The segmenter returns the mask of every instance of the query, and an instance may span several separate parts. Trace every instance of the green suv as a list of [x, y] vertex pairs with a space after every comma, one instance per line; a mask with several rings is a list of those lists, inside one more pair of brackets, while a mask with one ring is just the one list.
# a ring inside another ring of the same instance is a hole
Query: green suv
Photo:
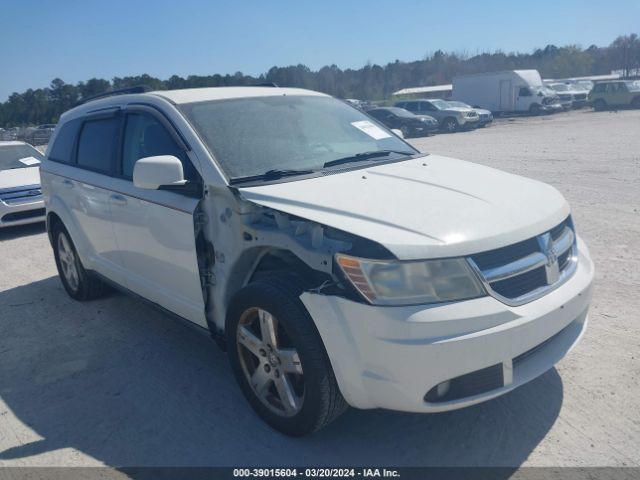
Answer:
[[620, 107], [631, 106], [636, 108], [640, 108], [640, 80], [627, 80], [625, 81], [609, 81], [597, 83], [590, 92], [588, 96], [588, 100], [593, 106], [595, 110], [600, 111], [612, 107]]

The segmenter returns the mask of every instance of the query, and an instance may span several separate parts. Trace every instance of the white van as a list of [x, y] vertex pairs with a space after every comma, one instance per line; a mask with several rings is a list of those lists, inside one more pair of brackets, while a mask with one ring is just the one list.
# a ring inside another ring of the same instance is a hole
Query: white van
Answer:
[[454, 77], [452, 83], [452, 98], [466, 103], [475, 107], [484, 108], [496, 113], [524, 112], [536, 115], [542, 113], [549, 113], [562, 110], [562, 106], [556, 93], [544, 85], [538, 70], [511, 70], [505, 71], [466, 75]]
[[362, 409], [381, 408], [413, 412], [437, 412], [464, 407], [502, 395], [547, 371], [577, 343], [585, 330], [594, 269], [587, 248], [577, 235], [566, 200], [552, 186], [468, 162], [420, 152], [361, 111], [324, 94], [300, 89], [257, 87], [228, 87], [121, 94], [90, 101], [62, 115], [41, 167], [48, 230], [62, 284], [72, 298], [86, 301], [100, 296], [110, 284], [208, 330], [228, 352], [236, 378], [251, 405], [267, 423], [287, 434], [299, 435], [322, 428], [350, 405]]

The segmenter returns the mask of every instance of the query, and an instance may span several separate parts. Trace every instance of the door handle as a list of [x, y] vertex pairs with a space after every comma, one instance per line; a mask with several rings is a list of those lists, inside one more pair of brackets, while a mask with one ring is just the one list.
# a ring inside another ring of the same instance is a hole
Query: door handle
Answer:
[[123, 206], [127, 204], [127, 200], [123, 195], [117, 194], [113, 194], [109, 197], [113, 203], [117, 205]]
[[61, 181], [62, 185], [66, 187], [67, 188], [73, 188], [74, 186], [73, 182], [71, 180], [65, 179]]

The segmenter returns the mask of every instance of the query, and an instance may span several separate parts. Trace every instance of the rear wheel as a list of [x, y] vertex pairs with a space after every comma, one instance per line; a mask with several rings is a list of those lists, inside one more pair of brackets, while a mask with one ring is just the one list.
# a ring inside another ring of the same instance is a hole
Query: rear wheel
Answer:
[[89, 272], [85, 270], [78, 256], [74, 245], [67, 231], [59, 222], [53, 229], [53, 247], [55, 260], [60, 279], [67, 293], [73, 298], [80, 301], [91, 300], [103, 296], [107, 289], [107, 287], [104, 283]]
[[342, 413], [347, 405], [340, 392], [322, 342], [313, 322], [299, 298], [301, 292], [291, 280], [276, 277], [255, 282], [240, 290], [232, 299], [226, 321], [227, 344], [231, 364], [237, 380], [245, 396], [253, 408], [263, 420], [274, 428], [288, 435], [299, 436], [322, 428]]
[[596, 101], [595, 99], [593, 106], [594, 106], [594, 110], [598, 111], [602, 111], [606, 109], [607, 105], [605, 100], [601, 99], [597, 99]]
[[442, 127], [443, 131], [444, 131], [448, 133], [452, 133], [457, 131], [459, 127], [459, 125], [456, 119], [454, 118], [446, 118], [443, 122]]

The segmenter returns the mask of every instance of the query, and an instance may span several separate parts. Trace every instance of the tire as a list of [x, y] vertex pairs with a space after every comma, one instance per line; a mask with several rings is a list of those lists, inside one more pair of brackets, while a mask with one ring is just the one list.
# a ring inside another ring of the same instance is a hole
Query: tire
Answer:
[[540, 115], [541, 111], [540, 105], [538, 104], [532, 104], [529, 109], [530, 114], [535, 116]]
[[593, 106], [595, 111], [602, 111], [606, 109], [607, 108], [607, 104], [605, 100], [601, 99], [596, 99], [594, 102]]
[[400, 129], [402, 133], [404, 138], [409, 138], [411, 134], [410, 128], [408, 126], [404, 125], [402, 125]]
[[442, 130], [448, 133], [453, 133], [459, 130], [459, 125], [456, 119], [451, 117], [448, 117], [443, 120], [442, 126]]
[[66, 229], [59, 223], [53, 227], [52, 239], [55, 261], [62, 284], [69, 296], [78, 301], [86, 301], [95, 299], [104, 295], [108, 289], [107, 285], [89, 272], [85, 270], [79, 258], [75, 247]]
[[632, 98], [631, 106], [634, 108], [640, 108], [640, 96], [639, 96]]
[[347, 405], [341, 394], [321, 339], [309, 314], [299, 298], [301, 291], [295, 279], [283, 277], [269, 277], [250, 284], [236, 293], [231, 300], [226, 319], [226, 338], [231, 366], [243, 393], [260, 418], [276, 430], [291, 436], [300, 436], [323, 428], [346, 410]]

